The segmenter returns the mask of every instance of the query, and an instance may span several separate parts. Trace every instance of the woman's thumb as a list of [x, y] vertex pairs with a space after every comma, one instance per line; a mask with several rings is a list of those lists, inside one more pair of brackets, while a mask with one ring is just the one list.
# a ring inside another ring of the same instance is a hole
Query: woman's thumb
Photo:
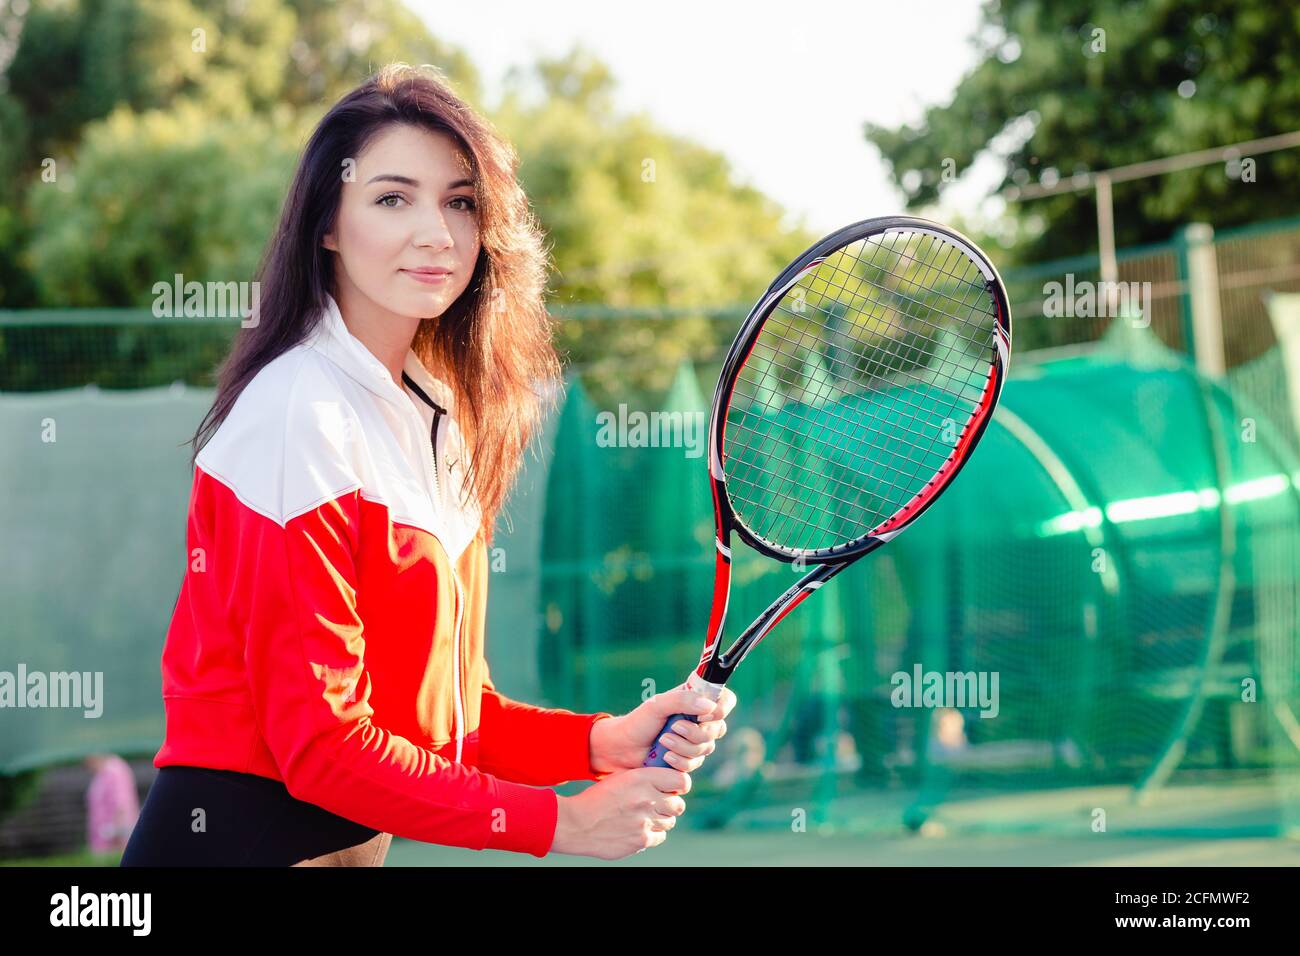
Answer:
[[665, 718], [677, 713], [687, 714], [698, 717], [712, 712], [715, 706], [715, 702], [698, 692], [682, 686], [664, 695], [666, 708], [664, 712]]

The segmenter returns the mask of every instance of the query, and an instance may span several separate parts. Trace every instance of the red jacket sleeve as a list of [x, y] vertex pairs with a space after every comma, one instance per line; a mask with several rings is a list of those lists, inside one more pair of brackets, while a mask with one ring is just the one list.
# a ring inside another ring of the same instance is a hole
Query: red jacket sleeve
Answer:
[[364, 825], [420, 841], [479, 849], [503, 849], [545, 856], [553, 842], [558, 800], [554, 791], [523, 786], [450, 761], [374, 723], [365, 660], [366, 631], [357, 611], [353, 537], [360, 525], [360, 495], [354, 489], [286, 522], [285, 526], [246, 508], [230, 505], [222, 516], [223, 534], [237, 537], [222, 548], [230, 557], [227, 610], [245, 635], [245, 663], [257, 724], [292, 796]]
[[592, 725], [598, 720], [612, 716], [608, 713], [580, 714], [568, 710], [543, 708], [514, 701], [497, 691], [485, 672], [480, 708], [479, 749], [478, 766], [485, 771], [516, 783], [550, 786], [573, 780], [598, 780], [608, 775], [596, 773], [591, 767], [589, 742]]

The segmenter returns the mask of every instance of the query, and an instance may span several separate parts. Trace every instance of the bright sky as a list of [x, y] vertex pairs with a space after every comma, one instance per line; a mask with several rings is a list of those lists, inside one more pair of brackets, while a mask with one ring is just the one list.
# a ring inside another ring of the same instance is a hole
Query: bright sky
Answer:
[[[660, 125], [718, 150], [730, 159], [738, 177], [771, 196], [815, 231], [826, 232], [862, 218], [902, 212], [901, 196], [889, 183], [883, 162], [861, 134], [864, 122], [891, 124], [918, 118], [925, 105], [946, 102], [975, 59], [971, 40], [978, 22], [979, 0], [914, 0], [904, 3], [875, 0], [800, 0], [794, 3], [728, 0], [659, 0], [651, 4], [587, 0], [473, 0], [455, 5], [437, 0], [407, 0], [435, 35], [462, 47], [481, 71], [489, 97], [495, 99], [508, 68], [528, 65], [541, 56], [559, 56], [579, 43], [609, 65], [618, 81], [617, 102], [625, 111], [647, 111]], [[957, 184], [944, 206], [963, 213], [973, 211], [985, 189], [978, 164], [970, 180]]]

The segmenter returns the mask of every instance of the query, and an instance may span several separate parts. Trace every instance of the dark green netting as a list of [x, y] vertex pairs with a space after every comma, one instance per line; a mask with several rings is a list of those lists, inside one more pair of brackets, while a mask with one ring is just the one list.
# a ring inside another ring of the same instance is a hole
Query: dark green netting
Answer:
[[[733, 684], [743, 702], [731, 753], [701, 772], [703, 790], [730, 791], [717, 817], [787, 826], [792, 808], [810, 809], [818, 820], [867, 826], [929, 821], [975, 826], [1089, 828], [1098, 806], [1131, 831], [1174, 826], [1172, 806], [1204, 780], [1246, 797], [1196, 799], [1177, 813], [1178, 826], [1199, 832], [1275, 832], [1298, 824], [1292, 778], [1297, 765], [1295, 625], [1296, 547], [1300, 513], [1293, 477], [1300, 469], [1279, 430], [1248, 398], [1207, 383], [1168, 355], [1150, 354], [1135, 364], [1103, 354], [1033, 366], [1011, 381], [979, 451], [949, 493], [897, 541], [844, 574], [790, 616], [738, 672]], [[623, 554], [646, 554], [644, 515], [664, 516], [703, 535], [690, 571], [708, 581], [710, 517], [703, 463], [664, 448], [601, 448], [582, 438], [595, 409], [562, 422], [550, 492], [555, 525], [546, 538], [547, 593], [572, 610], [555, 619], [552, 697], [567, 699], [576, 672], [586, 677], [578, 707], [624, 708], [650, 682], [678, 681], [694, 662], [708, 613], [708, 591], [686, 593], [680, 584], [681, 562], [652, 560], [610, 587], [608, 568]], [[894, 706], [894, 676], [918, 666], [927, 671], [998, 674], [997, 716], [980, 717], [980, 706], [936, 710]], [[738, 547], [728, 635], [733, 638], [796, 573]], [[768, 412], [775, 429], [785, 414], [805, 418], [834, 412], [830, 404]], [[576, 473], [583, 473], [583, 502], [553, 499]], [[967, 820], [957, 811], [973, 799], [998, 801]], [[674, 478], [661, 484], [640, 479], [670, 461]], [[582, 616], [583, 602], [597, 595], [601, 610]], [[1257, 422], [1256, 434], [1243, 439], [1245, 418]]]

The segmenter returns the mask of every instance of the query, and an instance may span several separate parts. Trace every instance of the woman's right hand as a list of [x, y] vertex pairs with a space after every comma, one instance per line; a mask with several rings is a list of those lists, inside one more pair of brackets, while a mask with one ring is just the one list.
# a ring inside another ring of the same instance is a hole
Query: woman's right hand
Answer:
[[551, 851], [608, 860], [620, 859], [663, 842], [681, 814], [685, 812], [685, 801], [678, 795], [690, 792], [691, 775], [671, 768], [636, 768], [605, 777], [581, 793], [570, 797], [558, 796], [558, 816]]

